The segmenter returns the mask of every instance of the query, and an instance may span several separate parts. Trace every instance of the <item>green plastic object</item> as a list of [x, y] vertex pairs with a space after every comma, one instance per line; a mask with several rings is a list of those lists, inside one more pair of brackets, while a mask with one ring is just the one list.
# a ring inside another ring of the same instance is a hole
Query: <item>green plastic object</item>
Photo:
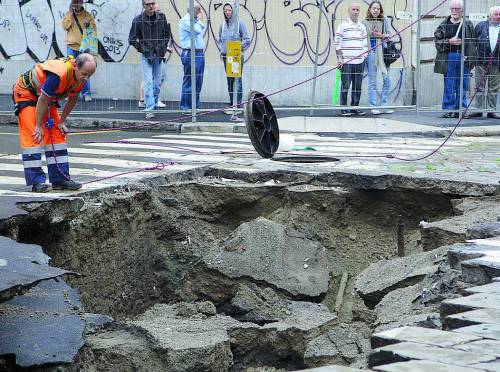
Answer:
[[336, 69], [335, 72], [334, 78], [334, 82], [332, 96], [332, 105], [337, 106], [339, 103], [340, 96], [341, 80], [341, 73], [340, 69]]
[[314, 147], [310, 146], [295, 146], [290, 150], [295, 151], [316, 151], [316, 149]]

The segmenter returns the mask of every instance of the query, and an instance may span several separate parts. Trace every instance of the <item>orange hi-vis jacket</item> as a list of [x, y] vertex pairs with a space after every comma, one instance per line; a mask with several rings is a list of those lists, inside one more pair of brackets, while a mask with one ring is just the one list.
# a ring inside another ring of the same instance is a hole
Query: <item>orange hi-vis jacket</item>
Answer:
[[56, 92], [56, 96], [52, 99], [58, 100], [68, 96], [73, 96], [83, 90], [84, 84], [77, 81], [74, 73], [76, 65], [76, 61], [72, 58], [64, 58], [66, 59], [51, 60], [38, 64], [32, 69], [21, 75], [14, 87], [14, 103], [29, 101], [36, 103], [41, 92], [41, 89], [46, 80], [46, 70], [55, 74], [60, 78], [60, 82]]

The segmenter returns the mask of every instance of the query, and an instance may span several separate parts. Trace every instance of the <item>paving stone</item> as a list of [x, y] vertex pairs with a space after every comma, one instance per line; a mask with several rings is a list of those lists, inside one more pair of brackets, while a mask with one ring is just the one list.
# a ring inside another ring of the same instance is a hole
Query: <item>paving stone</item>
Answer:
[[500, 310], [494, 309], [480, 309], [478, 310], [474, 310], [452, 315], [447, 316], [443, 318], [443, 329], [449, 330], [463, 327], [485, 323], [496, 324], [500, 324]]
[[473, 287], [465, 289], [465, 292], [473, 294], [474, 293], [482, 293], [499, 294], [500, 296], [500, 282], [496, 281], [494, 281], [494, 279], [499, 279], [494, 277], [493, 281], [492, 283], [480, 286]]
[[480, 363], [472, 365], [471, 367], [482, 369], [492, 372], [500, 372], [500, 361], [493, 361], [495, 362]]
[[476, 372], [481, 370], [479, 369], [468, 367], [464, 367], [453, 365], [446, 364], [424, 360], [410, 360], [412, 361], [394, 363], [375, 367], [373, 369], [374, 371], [389, 372], [430, 372], [428, 371], [437, 372]]
[[369, 365], [370, 367], [397, 362], [407, 361], [412, 359], [433, 361], [452, 365], [467, 366], [474, 364], [496, 360], [494, 356], [486, 354], [468, 352], [449, 348], [445, 348], [408, 342], [394, 344], [375, 349], [369, 357]]
[[373, 349], [400, 342], [412, 342], [421, 344], [425, 344], [443, 347], [448, 347], [482, 339], [481, 337], [450, 332], [434, 329], [408, 326], [390, 330], [374, 334], [371, 338], [371, 344]]
[[500, 310], [500, 295], [485, 293], [478, 293], [463, 297], [452, 299], [444, 300], [441, 304], [440, 308], [441, 316], [444, 317], [450, 315], [477, 309], [496, 309]]
[[479, 340], [460, 345], [453, 346], [453, 348], [471, 352], [483, 353], [496, 356], [496, 357], [500, 357], [500, 341], [496, 340]]
[[475, 325], [454, 329], [453, 332], [454, 332], [479, 336], [483, 338], [488, 339], [500, 340], [500, 324], [478, 324], [480, 325]]

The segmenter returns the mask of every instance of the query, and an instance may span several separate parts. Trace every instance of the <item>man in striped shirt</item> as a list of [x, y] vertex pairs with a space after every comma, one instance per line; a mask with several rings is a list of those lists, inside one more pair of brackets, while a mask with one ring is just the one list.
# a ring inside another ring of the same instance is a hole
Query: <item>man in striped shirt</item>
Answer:
[[[346, 107], [349, 87], [352, 85], [351, 90], [351, 106], [358, 106], [360, 100], [363, 75], [364, 61], [368, 52], [368, 43], [366, 27], [358, 21], [360, 11], [360, 7], [359, 3], [352, 3], [349, 7], [349, 20], [343, 21], [337, 29], [334, 43], [337, 55], [338, 65], [341, 70], [341, 87], [340, 104]], [[359, 115], [366, 114], [360, 110], [341, 110], [342, 116]]]

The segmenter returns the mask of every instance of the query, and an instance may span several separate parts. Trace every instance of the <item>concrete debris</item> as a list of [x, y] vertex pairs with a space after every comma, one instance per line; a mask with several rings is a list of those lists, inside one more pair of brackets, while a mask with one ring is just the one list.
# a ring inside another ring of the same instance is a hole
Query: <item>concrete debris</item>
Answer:
[[366, 365], [366, 358], [371, 348], [368, 340], [372, 331], [365, 323], [359, 322], [354, 322], [349, 324], [341, 324], [334, 327], [329, 332], [314, 339], [308, 345], [304, 356], [306, 367], [317, 367], [332, 364], [347, 366], [351, 365], [362, 366]]
[[467, 198], [455, 200], [453, 206], [456, 216], [425, 224], [421, 229], [423, 249], [427, 251], [435, 249], [442, 246], [463, 242], [467, 236], [467, 230], [474, 224], [490, 223], [495, 222], [497, 217], [500, 212], [500, 199], [498, 196], [489, 198]]

